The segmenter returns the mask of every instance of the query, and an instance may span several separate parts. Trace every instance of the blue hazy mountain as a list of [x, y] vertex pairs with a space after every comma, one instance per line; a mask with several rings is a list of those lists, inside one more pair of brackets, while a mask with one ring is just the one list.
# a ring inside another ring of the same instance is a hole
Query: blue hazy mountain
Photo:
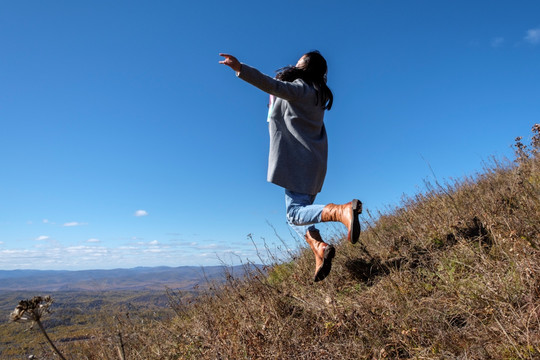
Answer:
[[210, 281], [222, 281], [228, 273], [236, 277], [242, 277], [247, 269], [252, 269], [257, 265], [246, 266], [210, 266], [202, 267], [192, 266], [170, 267], [139, 267], [127, 269], [91, 270], [70, 271], [66, 270], [0, 270], [0, 291], [40, 290], [45, 291], [83, 291], [94, 290], [98, 291], [113, 290], [162, 290], [168, 288], [187, 290]]

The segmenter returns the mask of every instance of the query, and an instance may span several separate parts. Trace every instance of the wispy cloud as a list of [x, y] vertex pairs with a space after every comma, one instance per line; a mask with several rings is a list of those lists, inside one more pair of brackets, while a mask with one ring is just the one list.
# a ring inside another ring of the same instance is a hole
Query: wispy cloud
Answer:
[[68, 222], [63, 224], [64, 227], [71, 227], [87, 225], [87, 223], [75, 222]]
[[46, 224], [47, 223], [49, 223], [49, 220], [47, 219], [43, 219], [42, 222]]
[[134, 214], [134, 216], [139, 217], [147, 216], [148, 214], [148, 212], [144, 210], [137, 210]]
[[6, 255], [19, 254], [26, 254], [31, 252], [31, 250], [25, 249], [8, 249], [0, 251], [0, 254]]
[[37, 241], [41, 241], [46, 240], [50, 238], [49, 236], [41, 235], [42, 236], [38, 236], [35, 240]]
[[164, 249], [158, 248], [151, 248], [147, 249], [144, 249], [143, 252], [146, 253], [159, 253], [164, 251]]
[[502, 47], [504, 45], [505, 39], [502, 37], [494, 37], [496, 38], [492, 38], [491, 43], [490, 41], [491, 46], [495, 48]]
[[218, 247], [218, 245], [213, 243], [212, 244], [208, 244], [199, 246], [198, 248], [201, 249], [214, 249]]
[[99, 243], [100, 241], [99, 239], [95, 238], [91, 238], [89, 239], [85, 242], [92, 243]]
[[536, 29], [531, 29], [527, 30], [526, 36], [525, 36], [524, 40], [534, 45], [539, 44], [540, 44], [540, 28], [534, 28]]
[[157, 245], [160, 243], [156, 240], [152, 240], [154, 241], [150, 241], [149, 244], [152, 245]]

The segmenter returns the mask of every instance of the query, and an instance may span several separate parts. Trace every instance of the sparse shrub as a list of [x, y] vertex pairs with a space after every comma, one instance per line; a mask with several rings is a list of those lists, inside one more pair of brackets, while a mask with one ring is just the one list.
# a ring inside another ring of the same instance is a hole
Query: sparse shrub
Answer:
[[284, 281], [293, 274], [295, 265], [291, 262], [284, 262], [286, 263], [278, 264], [274, 265], [270, 270], [268, 274], [267, 280], [269, 284], [274, 285], [278, 284]]

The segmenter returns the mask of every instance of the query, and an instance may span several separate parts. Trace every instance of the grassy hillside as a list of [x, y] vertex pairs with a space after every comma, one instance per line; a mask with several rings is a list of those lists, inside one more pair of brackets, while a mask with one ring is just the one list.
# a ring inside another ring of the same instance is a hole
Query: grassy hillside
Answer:
[[312, 283], [313, 259], [310, 249], [300, 250], [291, 261], [270, 266], [267, 273], [254, 271], [245, 279], [228, 278], [226, 286], [216, 289], [211, 288], [195, 302], [173, 301], [172, 306], [177, 315], [169, 321], [144, 321], [123, 317], [108, 331], [96, 334], [94, 339], [60, 346], [71, 359], [121, 359], [124, 352], [126, 359], [499, 359], [540, 359], [540, 155], [540, 139], [537, 125], [530, 147], [516, 142], [516, 161], [512, 163], [495, 163], [476, 176], [444, 184], [428, 184], [425, 192], [404, 200], [402, 206], [376, 216], [365, 214], [361, 245], [352, 246], [335, 237], [337, 252], [332, 274], [322, 283]]

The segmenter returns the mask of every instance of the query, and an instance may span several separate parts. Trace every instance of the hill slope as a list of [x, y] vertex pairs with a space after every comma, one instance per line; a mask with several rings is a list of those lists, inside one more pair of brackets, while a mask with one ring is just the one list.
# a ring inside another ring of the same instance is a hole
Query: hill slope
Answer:
[[537, 126], [530, 151], [519, 142], [516, 148], [517, 164], [495, 164], [481, 175], [443, 185], [428, 185], [426, 192], [405, 200], [403, 206], [373, 219], [369, 213], [365, 215], [361, 243], [354, 246], [335, 238], [337, 253], [332, 272], [322, 283], [311, 283], [313, 260], [310, 250], [302, 250], [290, 262], [273, 265], [267, 274], [255, 271], [246, 279], [228, 278], [227, 285], [219, 290], [211, 289], [195, 303], [185, 303], [180, 299], [173, 307], [177, 315], [168, 322], [143, 323], [126, 319], [121, 330], [124, 340], [121, 344], [113, 335], [99, 334], [95, 341], [83, 342], [63, 348], [72, 358], [83, 359], [117, 358], [118, 349], [123, 348], [130, 359], [423, 359], [531, 359], [540, 357], [540, 175], [539, 136]]

